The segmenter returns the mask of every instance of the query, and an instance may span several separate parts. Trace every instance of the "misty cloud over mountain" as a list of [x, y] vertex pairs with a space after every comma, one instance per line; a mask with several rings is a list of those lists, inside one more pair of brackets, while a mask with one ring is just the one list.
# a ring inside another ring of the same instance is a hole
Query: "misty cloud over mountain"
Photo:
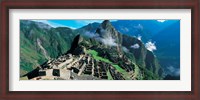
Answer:
[[153, 51], [157, 50], [155, 43], [156, 42], [147, 41], [149, 42], [145, 43], [145, 46], [148, 50]]
[[135, 44], [130, 47], [136, 49], [140, 48], [139, 44]]

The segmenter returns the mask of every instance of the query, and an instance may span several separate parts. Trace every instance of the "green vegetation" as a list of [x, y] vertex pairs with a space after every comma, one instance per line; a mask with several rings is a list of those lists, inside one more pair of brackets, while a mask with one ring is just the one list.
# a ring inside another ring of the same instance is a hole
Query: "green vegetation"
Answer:
[[102, 62], [110, 63], [111, 65], [112, 62], [105, 58], [103, 58], [99, 56], [98, 57], [98, 52], [97, 52], [94, 50], [88, 50], [87, 53], [92, 55], [94, 58], [95, 59], [99, 61], [104, 61]]
[[23, 32], [20, 33], [23, 33], [19, 36], [21, 36], [20, 43], [20, 75], [26, 74], [28, 72], [32, 70], [38, 66], [40, 64], [44, 63], [45, 60], [46, 62], [46, 58], [44, 58], [44, 56], [40, 53], [39, 53], [35, 50], [34, 49], [34, 48], [31, 43], [31, 41], [30, 41], [26, 38], [24, 36]]
[[141, 78], [144, 80], [158, 80], [162, 78], [160, 77], [158, 77], [160, 76], [156, 74], [151, 71], [146, 69], [147, 68], [143, 68], [139, 67], [140, 68], [140, 72], [143, 72], [144, 74], [145, 75]]
[[118, 65], [112, 64], [112, 66], [116, 68], [118, 72], [119, 71], [121, 73], [126, 80], [130, 80], [130, 76], [128, 72], [127, 72]]
[[45, 54], [44, 54], [42, 49], [41, 48], [38, 44], [38, 42], [39, 40], [42, 47], [43, 47], [46, 52], [47, 56], [51, 58], [55, 58], [65, 53], [70, 49], [73, 38], [78, 34], [71, 29], [66, 27], [54, 28], [45, 24], [31, 21], [23, 20], [21, 20], [20, 23], [20, 76], [25, 74], [36, 68], [37, 66], [42, 64], [47, 61], [47, 58], [45, 58]]
[[107, 71], [108, 80], [113, 80], [113, 77], [111, 76], [110, 71]]
[[87, 50], [87, 53], [92, 55], [94, 59], [99, 60], [97, 61], [102, 61], [110, 64], [114, 67], [115, 67], [117, 71], [121, 73], [125, 79], [130, 80], [130, 76], [128, 72], [127, 72], [118, 65], [112, 63], [109, 59], [103, 58], [99, 56], [98, 57], [98, 52], [97, 52], [94, 50]]
[[[141, 80], [145, 79], [146, 80], [159, 79], [159, 76], [155, 74], [149, 70], [146, 69], [138, 66], [135, 64], [134, 63], [135, 67], [134, 72], [134, 77], [139, 80]], [[110, 64], [115, 68], [116, 68], [117, 71], [121, 73], [126, 80], [130, 80], [131, 78], [130, 79], [130, 74], [123, 69], [118, 65], [117, 64], [113, 64], [109, 59], [103, 58], [99, 56], [98, 57], [98, 52], [94, 50], [87, 50], [87, 53], [92, 55], [94, 59], [99, 60], [97, 61], [102, 61]], [[109, 76], [110, 73], [107, 72], [107, 74], [110, 80], [111, 79], [112, 75], [110, 78], [110, 74]], [[142, 75], [142, 69], [144, 73], [144, 76]]]
[[141, 73], [140, 68], [135, 64], [134, 77], [135, 77], [139, 80], [142, 80], [143, 78], [142, 74]]

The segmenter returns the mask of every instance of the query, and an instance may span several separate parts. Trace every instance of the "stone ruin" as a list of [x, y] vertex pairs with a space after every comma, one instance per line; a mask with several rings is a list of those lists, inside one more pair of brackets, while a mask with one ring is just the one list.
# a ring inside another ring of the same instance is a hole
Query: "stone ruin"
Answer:
[[[42, 65], [37, 68], [38, 69], [34, 71], [35, 75], [31, 74], [27, 74], [28, 78], [31, 79], [35, 80], [48, 79], [53, 80], [61, 79], [65, 80], [78, 79], [108, 79], [107, 73], [110, 72], [114, 80], [124, 80], [124, 79], [120, 73], [110, 64], [104, 62], [98, 61], [92, 58], [91, 55], [85, 54], [81, 54], [83, 55], [76, 56], [69, 54], [65, 55], [63, 55], [56, 59], [52, 59], [48, 61]], [[84, 78], [82, 77], [83, 75], [84, 77]], [[127, 68], [129, 68], [128, 66]]]

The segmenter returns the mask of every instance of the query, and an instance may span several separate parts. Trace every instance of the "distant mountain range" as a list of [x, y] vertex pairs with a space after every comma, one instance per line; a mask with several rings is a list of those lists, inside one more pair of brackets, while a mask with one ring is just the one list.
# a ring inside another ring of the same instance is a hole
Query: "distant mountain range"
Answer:
[[155, 43], [157, 50], [154, 51], [154, 52], [159, 60], [160, 63], [165, 71], [166, 76], [168, 73], [169, 75], [179, 77], [180, 73], [180, 21], [178, 20], [167, 20], [163, 22], [159, 22], [156, 20], [120, 20], [122, 21], [118, 21], [112, 22], [113, 26], [120, 32], [127, 35], [132, 36], [140, 37], [141, 35], [141, 40], [145, 43], [149, 41], [155, 42]]
[[[142, 43], [147, 43], [148, 41], [155, 42], [156, 48], [156, 49], [154, 52], [158, 58], [160, 63], [165, 71], [165, 75], [170, 74], [168, 75], [179, 77], [180, 73], [180, 21], [178, 20], [167, 20], [163, 22], [159, 22], [156, 20], [117, 20], [119, 21], [114, 21], [110, 23], [115, 27], [115, 28], [117, 31], [123, 34], [125, 34], [129, 36], [134, 36], [141, 39], [144, 42]], [[93, 32], [94, 32], [96, 28], [101, 24], [98, 23], [92, 23], [90, 24], [85, 26], [79, 29], [83, 32], [83, 30], [88, 33]]]
[[[20, 75], [23, 76], [31, 71], [36, 69], [40, 66], [45, 65], [47, 61], [54, 59], [58, 59], [62, 54], [66, 55], [71, 54], [75, 56], [85, 54], [89, 54], [89, 56], [95, 60], [99, 60], [98, 57], [104, 58], [102, 62], [111, 64], [112, 67], [108, 67], [107, 72], [113, 68], [122, 75], [123, 79], [164, 79], [163, 74], [168, 74], [172, 76], [180, 77], [178, 73], [180, 62], [180, 32], [179, 21], [167, 21], [163, 23], [160, 23], [153, 20], [147, 22], [144, 20], [133, 21], [129, 20], [121, 20], [110, 23], [107, 19], [102, 23], [92, 23], [78, 29], [71, 29], [66, 27], [62, 27], [54, 28], [41, 22], [37, 22], [25, 20], [21, 20], [20, 23]], [[154, 51], [148, 50], [144, 44], [150, 40], [155, 42], [157, 50]], [[141, 35], [141, 40], [137, 37]], [[94, 55], [95, 52], [99, 55]], [[174, 68], [176, 70], [170, 70]], [[118, 66], [120, 69], [119, 71]]]

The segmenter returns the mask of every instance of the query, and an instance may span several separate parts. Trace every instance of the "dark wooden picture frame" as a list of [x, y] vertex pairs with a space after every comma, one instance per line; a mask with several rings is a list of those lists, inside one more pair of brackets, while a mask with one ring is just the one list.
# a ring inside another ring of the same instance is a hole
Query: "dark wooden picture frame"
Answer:
[[[139, 0], [109, 0], [111, 1], [103, 0], [95, 0], [97, 1], [89, 0], [66, 0], [60, 1], [54, 0], [44, 1], [32, 0], [27, 1], [17, 0], [19, 1], [13, 0], [5, 0], [1, 2], [1, 29], [0, 42], [1, 46], [0, 53], [1, 51], [0, 64], [0, 100], [10, 100], [14, 99], [21, 100], [27, 100], [25, 99], [33, 100], [37, 99], [46, 100], [46, 99], [51, 100], [70, 99], [68, 100], [75, 99], [92, 99], [90, 100], [96, 99], [100, 99], [119, 100], [123, 99], [146, 100], [200, 100], [200, 86], [199, 84], [200, 80], [199, 75], [200, 77], [199, 68], [199, 45], [200, 41], [199, 32], [199, 23], [200, 25], [199, 18], [199, 9], [200, 1], [198, 0]], [[68, 91], [64, 92], [58, 91], [50, 91], [46, 92], [38, 91], [17, 91], [13, 92], [9, 91], [9, 35], [13, 35], [9, 33], [9, 9], [191, 9], [192, 13], [192, 28], [191, 33], [192, 33], [191, 37], [192, 49], [192, 60], [191, 58], [192, 66], [191, 64], [192, 70], [192, 81], [191, 79], [192, 87], [191, 91], [161, 91], [87, 91], [89, 92], [83, 91]]]

